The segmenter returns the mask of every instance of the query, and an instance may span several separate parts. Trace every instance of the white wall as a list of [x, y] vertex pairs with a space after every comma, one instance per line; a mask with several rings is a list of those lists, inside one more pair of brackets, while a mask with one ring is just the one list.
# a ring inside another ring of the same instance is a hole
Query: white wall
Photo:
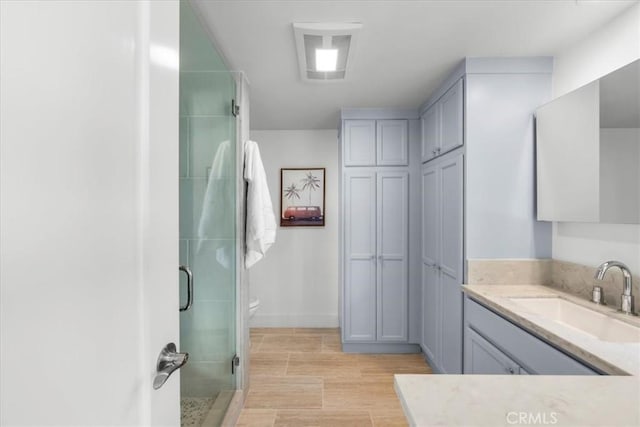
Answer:
[[262, 158], [264, 164], [276, 217], [279, 218], [280, 168], [303, 167], [326, 167], [326, 178], [325, 227], [278, 227], [276, 241], [265, 257], [249, 271], [250, 295], [260, 298], [260, 309], [252, 320], [251, 326], [286, 327], [338, 327], [338, 139], [336, 130], [282, 131], [261, 131], [253, 130], [250, 137], [259, 144]]
[[556, 53], [553, 82], [553, 94], [554, 98], [569, 92], [615, 70], [631, 62], [640, 57], [640, 4], [636, 4], [608, 23], [592, 32], [589, 36], [564, 50]]
[[[640, 58], [640, 4], [636, 4], [625, 12], [581, 41], [556, 54], [553, 87], [553, 98], [560, 96], [635, 60]], [[573, 223], [554, 223], [553, 232], [553, 258], [594, 266], [608, 259], [617, 259], [627, 264], [635, 274], [640, 274], [640, 225]]]

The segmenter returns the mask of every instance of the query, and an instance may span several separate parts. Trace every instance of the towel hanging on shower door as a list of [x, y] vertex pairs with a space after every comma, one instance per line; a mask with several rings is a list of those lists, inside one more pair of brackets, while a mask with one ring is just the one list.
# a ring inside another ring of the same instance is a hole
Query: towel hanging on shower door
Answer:
[[276, 222], [265, 173], [257, 143], [249, 140], [245, 142], [244, 177], [248, 184], [247, 193], [246, 242], [245, 267], [249, 268], [262, 258], [275, 241], [276, 229]]

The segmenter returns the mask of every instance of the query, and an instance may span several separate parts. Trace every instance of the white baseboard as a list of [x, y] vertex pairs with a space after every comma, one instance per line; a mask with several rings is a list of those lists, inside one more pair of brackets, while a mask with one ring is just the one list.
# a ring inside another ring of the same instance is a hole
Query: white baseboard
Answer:
[[291, 327], [324, 328], [335, 328], [339, 327], [339, 319], [337, 314], [263, 314], [257, 313], [250, 321], [250, 327]]

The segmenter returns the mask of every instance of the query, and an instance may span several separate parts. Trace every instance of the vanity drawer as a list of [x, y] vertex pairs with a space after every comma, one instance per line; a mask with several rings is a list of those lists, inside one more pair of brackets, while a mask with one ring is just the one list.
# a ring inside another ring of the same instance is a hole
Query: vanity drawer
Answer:
[[528, 374], [574, 375], [596, 375], [600, 374], [561, 351], [497, 314], [465, 295], [465, 330], [470, 329], [479, 334], [523, 368]]

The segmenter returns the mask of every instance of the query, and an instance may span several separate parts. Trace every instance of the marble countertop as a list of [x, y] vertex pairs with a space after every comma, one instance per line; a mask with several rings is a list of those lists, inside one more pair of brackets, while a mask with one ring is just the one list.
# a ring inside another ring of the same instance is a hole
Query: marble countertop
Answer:
[[502, 426], [525, 425], [585, 426], [640, 426], [640, 383], [638, 378], [633, 376], [588, 376], [470, 375], [395, 375], [395, 387], [410, 426]]
[[584, 426], [640, 426], [640, 344], [605, 342], [578, 330], [565, 327], [528, 311], [509, 298], [559, 297], [611, 316], [621, 321], [640, 326], [640, 319], [620, 314], [613, 307], [597, 305], [553, 288], [535, 285], [484, 285], [464, 285], [464, 290], [469, 296], [531, 332], [611, 376], [493, 375], [395, 375], [395, 388], [411, 426], [502, 426], [525, 425]]
[[560, 324], [531, 312], [510, 300], [511, 298], [560, 297], [593, 310], [606, 314], [619, 320], [640, 327], [640, 318], [619, 314], [614, 307], [606, 306], [599, 306], [576, 296], [549, 287], [536, 285], [484, 285], [464, 285], [463, 289], [469, 296], [503, 316], [575, 357], [600, 370], [611, 375], [640, 375], [640, 343], [621, 343], [602, 341], [593, 336]]

